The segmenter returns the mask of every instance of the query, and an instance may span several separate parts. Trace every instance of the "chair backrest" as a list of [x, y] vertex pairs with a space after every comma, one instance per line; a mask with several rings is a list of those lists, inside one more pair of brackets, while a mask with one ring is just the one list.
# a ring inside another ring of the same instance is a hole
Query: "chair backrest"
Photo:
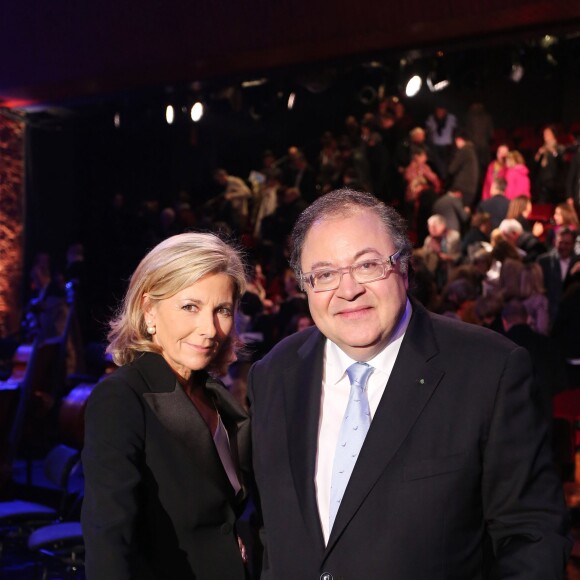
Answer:
[[70, 475], [74, 467], [78, 464], [80, 456], [79, 451], [64, 445], [56, 445], [47, 455], [44, 462], [44, 473], [48, 480], [63, 491], [67, 490]]
[[[44, 462], [44, 473], [48, 481], [56, 486], [60, 491], [60, 501], [57, 509], [60, 519], [67, 517], [67, 515], [76, 505], [81, 498], [82, 494], [79, 497], [78, 492], [72, 492], [69, 488], [70, 476], [75, 469], [80, 463], [80, 452], [65, 445], [60, 444], [53, 448], [47, 455]], [[71, 498], [76, 498], [73, 502], [71, 507]]]

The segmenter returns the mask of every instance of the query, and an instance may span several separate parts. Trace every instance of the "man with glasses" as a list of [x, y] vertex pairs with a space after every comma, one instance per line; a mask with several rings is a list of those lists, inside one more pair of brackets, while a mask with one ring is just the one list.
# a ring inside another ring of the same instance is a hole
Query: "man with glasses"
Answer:
[[561, 579], [568, 551], [561, 485], [553, 471], [542, 418], [530, 399], [531, 371], [528, 353], [496, 333], [430, 314], [407, 296], [410, 246], [401, 216], [371, 195], [340, 189], [318, 199], [301, 214], [293, 231], [291, 263], [306, 292], [315, 327], [286, 338], [250, 370], [249, 393], [252, 408], [254, 465], [263, 519], [264, 558], [262, 580], [319, 579], [465, 580], [486, 578]]

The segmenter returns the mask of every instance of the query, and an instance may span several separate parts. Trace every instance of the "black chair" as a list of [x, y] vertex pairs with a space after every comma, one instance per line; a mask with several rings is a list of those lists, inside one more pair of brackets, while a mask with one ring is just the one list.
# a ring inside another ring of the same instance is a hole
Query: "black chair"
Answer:
[[80, 454], [78, 450], [62, 445], [58, 445], [51, 450], [44, 461], [44, 472], [47, 480], [55, 486], [58, 493], [58, 501], [51, 505], [17, 499], [0, 503], [0, 559], [7, 541], [22, 541], [38, 528], [62, 521], [71, 503], [72, 495], [69, 489], [70, 476], [73, 470], [79, 463]]
[[80, 522], [64, 522], [41, 527], [32, 532], [28, 540], [28, 549], [42, 558], [42, 580], [47, 580], [49, 567], [53, 564], [57, 564], [67, 578], [76, 578], [78, 572], [84, 568], [84, 542]]

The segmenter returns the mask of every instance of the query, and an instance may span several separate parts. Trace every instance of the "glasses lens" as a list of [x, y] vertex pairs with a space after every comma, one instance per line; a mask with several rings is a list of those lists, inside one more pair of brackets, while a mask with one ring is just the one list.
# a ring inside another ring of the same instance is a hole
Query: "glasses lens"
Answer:
[[314, 288], [318, 288], [323, 289], [330, 287], [337, 283], [340, 275], [337, 270], [324, 270], [313, 273], [312, 278], [314, 284]]
[[354, 277], [357, 281], [362, 283], [372, 281], [384, 275], [384, 266], [382, 262], [383, 261], [373, 260], [354, 265], [352, 269]]

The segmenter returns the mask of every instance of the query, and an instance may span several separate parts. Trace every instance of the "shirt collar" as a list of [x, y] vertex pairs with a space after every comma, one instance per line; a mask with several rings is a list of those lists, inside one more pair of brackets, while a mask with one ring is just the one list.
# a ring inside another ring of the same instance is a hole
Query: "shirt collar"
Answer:
[[[393, 365], [388, 363], [393, 354], [393, 351], [398, 352], [399, 347], [408, 326], [412, 312], [412, 307], [408, 297], [407, 300], [405, 310], [387, 345], [374, 357], [370, 360], [366, 362], [378, 371], [388, 373]], [[351, 358], [334, 343], [327, 338], [325, 348], [325, 365], [326, 375], [325, 379], [328, 384], [336, 384], [344, 377], [349, 366], [358, 361]]]

